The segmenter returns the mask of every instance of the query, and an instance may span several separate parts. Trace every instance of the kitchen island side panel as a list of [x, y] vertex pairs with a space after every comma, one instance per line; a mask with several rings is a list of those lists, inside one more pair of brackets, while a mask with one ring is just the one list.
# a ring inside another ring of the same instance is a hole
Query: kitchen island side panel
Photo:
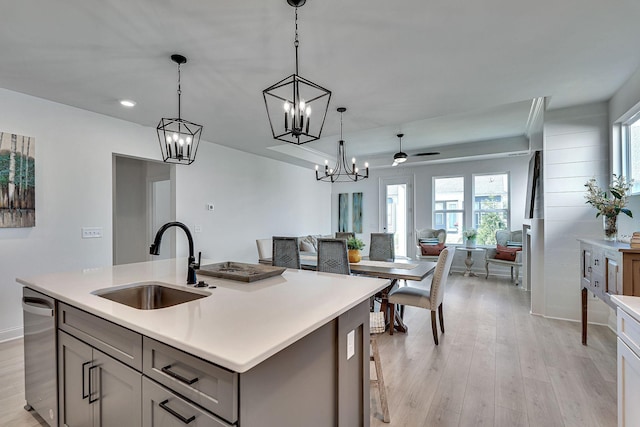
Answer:
[[[239, 425], [243, 427], [278, 427], [290, 425], [303, 425], [307, 427], [346, 426], [369, 426], [369, 347], [368, 326], [369, 300], [360, 304], [291, 345], [240, 376], [240, 410]], [[347, 334], [355, 329], [355, 353], [348, 361], [346, 352]]]

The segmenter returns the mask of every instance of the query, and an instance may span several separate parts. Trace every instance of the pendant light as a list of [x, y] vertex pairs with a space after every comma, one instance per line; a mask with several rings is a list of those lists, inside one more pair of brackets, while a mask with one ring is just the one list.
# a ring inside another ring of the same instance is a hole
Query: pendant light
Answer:
[[399, 139], [400, 151], [394, 154], [394, 161], [392, 165], [393, 166], [395, 166], [406, 161], [408, 157], [408, 155], [402, 151], [402, 138], [405, 134], [400, 133], [396, 135]]
[[185, 56], [177, 54], [173, 54], [170, 59], [177, 64], [178, 76], [177, 95], [178, 93], [178, 118], [162, 118], [157, 127], [157, 132], [164, 162], [168, 163], [185, 164], [191, 164], [195, 159], [203, 127], [200, 125], [182, 119], [181, 114], [181, 83], [180, 66], [188, 61]]
[[324, 125], [331, 95], [330, 91], [304, 78], [299, 75], [298, 36], [298, 8], [304, 5], [307, 0], [287, 0], [288, 4], [295, 8], [295, 37], [294, 41], [295, 53], [295, 73], [279, 81], [263, 91], [263, 96], [272, 133], [274, 139], [298, 145], [319, 139]]
[[346, 161], [346, 156], [342, 132], [343, 122], [342, 117], [347, 108], [340, 107], [336, 110], [340, 113], [340, 140], [338, 144], [338, 148], [336, 164], [333, 168], [329, 168], [328, 164], [328, 160], [325, 159], [324, 174], [320, 174], [318, 164], [315, 168], [316, 179], [319, 181], [332, 182], [343, 182], [356, 181], [368, 178], [369, 176], [369, 172], [368, 163], [364, 163], [366, 174], [362, 174], [356, 166], [356, 161], [355, 157], [351, 159], [351, 165], [349, 166]]

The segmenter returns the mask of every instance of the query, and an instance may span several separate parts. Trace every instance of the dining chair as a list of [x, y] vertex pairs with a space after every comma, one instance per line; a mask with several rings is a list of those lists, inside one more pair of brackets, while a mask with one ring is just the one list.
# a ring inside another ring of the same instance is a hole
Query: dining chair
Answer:
[[346, 241], [345, 239], [318, 239], [317, 270], [319, 272], [342, 274], [350, 274], [350, 269]]
[[[401, 287], [391, 291], [388, 297], [390, 308], [390, 318], [393, 319], [395, 315], [395, 304], [414, 306], [427, 309], [431, 311], [431, 323], [435, 345], [439, 345], [436, 318], [436, 308], [439, 313], [440, 326], [442, 333], [444, 333], [443, 310], [443, 300], [446, 283], [454, 256], [453, 252], [448, 248], [444, 248], [440, 254], [438, 259], [432, 279], [430, 288], [426, 289], [410, 286]], [[393, 335], [393, 328], [390, 328], [390, 334]]]
[[335, 234], [335, 238], [338, 239], [343, 239], [347, 240], [350, 238], [356, 237], [354, 232], [336, 232]]
[[369, 259], [375, 261], [393, 261], [395, 257], [394, 244], [394, 233], [371, 233], [369, 256]]
[[272, 265], [282, 267], [297, 269], [301, 269], [299, 247], [297, 238], [293, 237], [280, 237], [274, 236], [272, 239], [273, 242], [272, 247]]

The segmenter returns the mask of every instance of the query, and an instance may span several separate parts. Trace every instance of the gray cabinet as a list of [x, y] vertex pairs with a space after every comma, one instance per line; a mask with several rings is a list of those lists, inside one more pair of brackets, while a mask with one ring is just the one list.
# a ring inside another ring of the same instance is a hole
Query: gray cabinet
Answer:
[[208, 410], [231, 423], [235, 423], [238, 418], [238, 374], [210, 363], [152, 339], [143, 337], [143, 371], [144, 375], [173, 390], [200, 406]]
[[89, 395], [88, 388], [88, 372], [92, 358], [92, 348], [86, 344], [60, 331], [58, 338], [59, 405], [60, 425], [72, 427], [79, 426], [92, 426], [92, 408], [88, 401]]
[[81, 426], [93, 426], [110, 427], [135, 426], [141, 424], [141, 374], [109, 356], [64, 332], [59, 332], [59, 396], [61, 425], [70, 427]]
[[231, 425], [221, 420], [209, 413], [205, 410], [193, 404], [179, 395], [146, 378], [143, 378], [143, 398], [142, 402], [143, 410], [143, 427], [182, 427], [186, 425], [197, 427], [230, 427]]

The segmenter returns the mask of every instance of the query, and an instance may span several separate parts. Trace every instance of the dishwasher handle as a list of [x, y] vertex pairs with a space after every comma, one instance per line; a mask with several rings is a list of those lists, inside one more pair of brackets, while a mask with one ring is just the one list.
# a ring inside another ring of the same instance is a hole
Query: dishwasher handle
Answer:
[[22, 307], [24, 311], [35, 315], [47, 317], [54, 317], [54, 308], [50, 302], [40, 298], [28, 297], [22, 297]]

